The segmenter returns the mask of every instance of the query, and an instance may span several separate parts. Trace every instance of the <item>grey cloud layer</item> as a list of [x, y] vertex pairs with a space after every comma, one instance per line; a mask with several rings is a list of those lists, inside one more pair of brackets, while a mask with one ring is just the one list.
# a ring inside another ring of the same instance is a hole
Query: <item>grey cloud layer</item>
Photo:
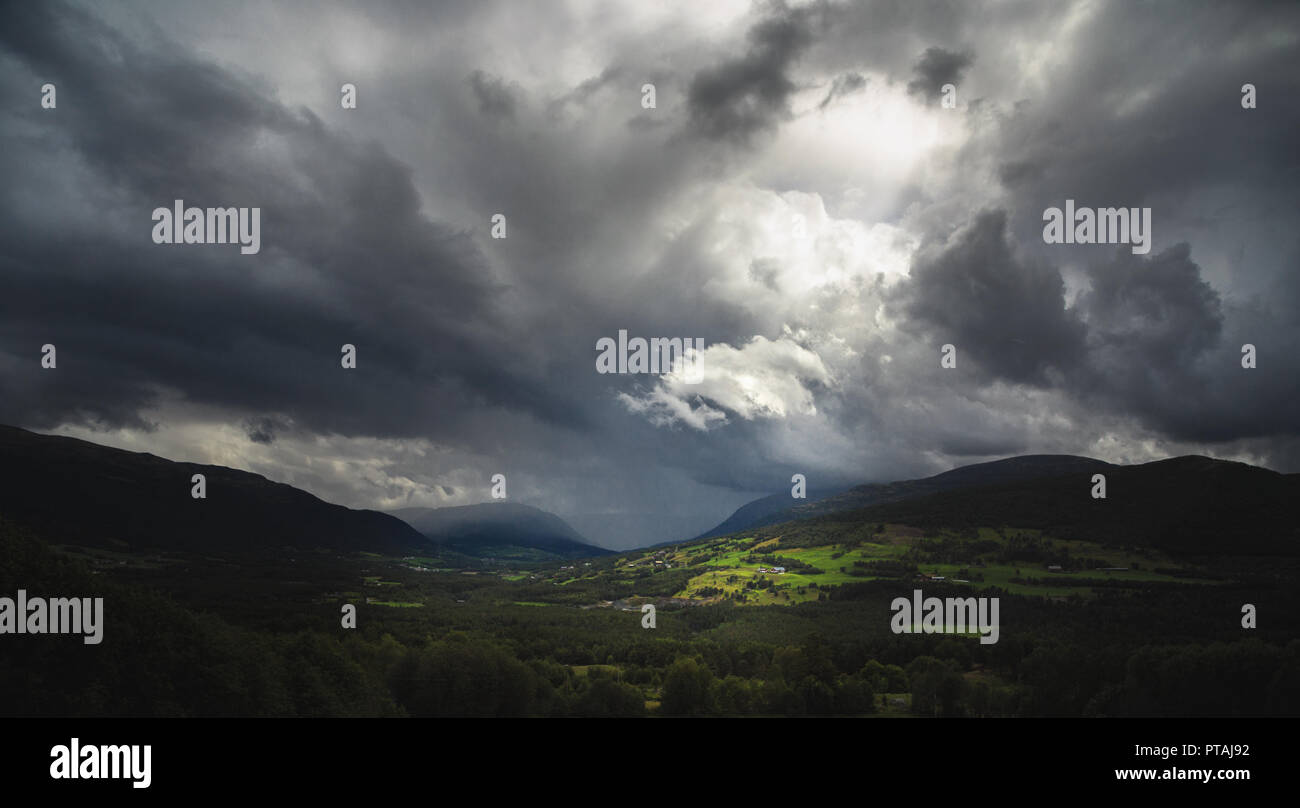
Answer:
[[[502, 465], [520, 475], [519, 492], [564, 513], [634, 513], [612, 544], [653, 536], [654, 514], [671, 511], [704, 526], [755, 491], [780, 490], [795, 470], [835, 484], [929, 473], [960, 460], [1029, 451], [1075, 451], [1122, 459], [1139, 444], [1244, 454], [1289, 470], [1300, 468], [1296, 398], [1300, 248], [1290, 223], [1297, 205], [1297, 11], [1277, 5], [963, 4], [878, 3], [761, 4], [720, 31], [693, 32], [688, 13], [666, 14], [642, 35], [617, 25], [617, 15], [572, 20], [580, 11], [473, 3], [419, 9], [384, 4], [359, 16], [357, 42], [375, 43], [369, 81], [320, 67], [331, 103], [308, 107], [280, 100], [286, 67], [273, 52], [238, 66], [200, 55], [207, 28], [174, 39], [207, 11], [175, 7], [156, 31], [138, 9], [12, 4], [0, 12], [5, 188], [0, 189], [0, 421], [48, 429], [70, 424], [166, 431], [166, 403], [178, 400], [217, 414], [288, 473], [315, 437], [426, 440], [446, 451], [375, 458], [398, 486], [452, 497]], [[725, 428], [656, 427], [619, 400], [655, 394], [656, 380], [594, 374], [595, 340], [624, 328], [637, 336], [696, 336], [737, 349], [736, 373], [780, 373], [796, 346], [819, 357], [832, 383], [801, 382], [816, 411], [747, 417], [704, 398], [686, 402], [726, 410]], [[958, 149], [928, 154], [898, 188], [852, 188], [857, 195], [897, 194], [888, 222], [853, 221], [850, 193], [819, 185], [813, 161], [870, 159], [852, 146], [769, 167], [789, 131], [894, 93], [963, 135]], [[1106, 247], [1049, 249], [1041, 240], [1041, 211], [1070, 197], [1090, 205], [1154, 205], [1155, 248], [1144, 258]], [[149, 243], [149, 210], [179, 197], [194, 205], [261, 206], [263, 252], [254, 258], [223, 247], [163, 247]], [[872, 246], [837, 276], [810, 282], [877, 223], [917, 239], [906, 276], [884, 279]], [[801, 264], [780, 249], [780, 229], [804, 197], [816, 194], [829, 217], [812, 236], [816, 259]], [[318, 468], [300, 472], [320, 494], [362, 506], [366, 498]], [[41, 374], [36, 353], [43, 342], [59, 344], [59, 371]], [[945, 82], [959, 85], [959, 110], [938, 112], [935, 94]], [[337, 109], [338, 84], [359, 81], [359, 110]], [[1237, 102], [1243, 81], [1260, 85], [1261, 108], [1245, 113]], [[37, 87], [58, 82], [58, 111], [39, 109]], [[1261, 369], [1240, 370], [1240, 343], [1258, 344]], [[488, 216], [507, 213], [509, 239], [486, 238]], [[938, 345], [958, 345], [959, 370], [939, 370]], [[358, 345], [359, 371], [338, 369], [341, 343]], [[640, 85], [657, 83], [658, 110], [640, 109]], [[780, 349], [741, 351], [760, 335]]]
[[924, 53], [914, 69], [915, 79], [908, 83], [908, 91], [932, 100], [941, 96], [943, 86], [949, 84], [955, 85], [961, 80], [963, 73], [974, 62], [974, 54], [967, 52], [951, 52], [938, 47], [929, 47]]
[[789, 11], [771, 17], [753, 26], [748, 32], [749, 48], [743, 56], [725, 61], [696, 73], [691, 81], [688, 96], [692, 127], [710, 139], [731, 139], [746, 142], [755, 134], [774, 127], [790, 116], [789, 99], [797, 87], [788, 74], [795, 61], [814, 39], [813, 26], [817, 16], [815, 8]]
[[[281, 107], [252, 81], [201, 63], [175, 50], [145, 51], [87, 15], [71, 12], [57, 20], [34, 6], [5, 26], [6, 45], [38, 72], [56, 71], [65, 78], [56, 131], [68, 152], [35, 155], [54, 171], [58, 157], [79, 159], [114, 193], [130, 221], [148, 223], [150, 209], [179, 198], [194, 206], [258, 204], [263, 210], [264, 252], [255, 261], [219, 247], [173, 248], [153, 246], [140, 226], [81, 244], [78, 229], [41, 216], [43, 199], [8, 197], [10, 220], [41, 218], [40, 225], [65, 234], [52, 244], [48, 234], [17, 233], [9, 240], [5, 329], [9, 334], [58, 334], [67, 373], [47, 374], [25, 409], [21, 399], [8, 398], [6, 419], [48, 426], [81, 409], [111, 425], [129, 421], [157, 382], [211, 403], [272, 410], [287, 398], [304, 427], [362, 434], [413, 434], [429, 429], [426, 413], [432, 408], [452, 419], [477, 396], [551, 420], [574, 424], [574, 415], [539, 374], [508, 366], [515, 353], [504, 339], [490, 268], [469, 236], [424, 219], [408, 170], [376, 143], [358, 143], [332, 132], [312, 111]], [[358, 344], [369, 381], [355, 384], [333, 372], [341, 343]]]

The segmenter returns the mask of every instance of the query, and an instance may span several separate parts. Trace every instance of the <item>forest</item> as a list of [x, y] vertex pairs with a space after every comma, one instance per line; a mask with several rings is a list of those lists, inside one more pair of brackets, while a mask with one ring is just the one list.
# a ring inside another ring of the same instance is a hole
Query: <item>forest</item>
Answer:
[[[0, 523], [0, 589], [104, 597], [104, 642], [88, 647], [76, 636], [4, 636], [0, 665], [0, 715], [343, 716], [472, 716], [889, 715], [944, 716], [1293, 715], [1300, 712], [1300, 643], [1290, 622], [1300, 613], [1293, 587], [1267, 585], [1130, 589], [1059, 600], [988, 590], [1002, 599], [1004, 634], [996, 645], [961, 636], [895, 635], [888, 628], [891, 581], [865, 580], [832, 587], [816, 599], [785, 606], [745, 606], [721, 599], [690, 606], [663, 599], [655, 630], [642, 629], [639, 612], [546, 601], [546, 584], [529, 580], [540, 568], [516, 581], [485, 571], [418, 571], [372, 554], [298, 553], [287, 581], [285, 559], [269, 556], [152, 558], [152, 564], [91, 563], [9, 523]], [[362, 603], [356, 630], [340, 628], [338, 604], [358, 580], [399, 591], [415, 608]], [[1235, 616], [1247, 596], [1275, 619], [1245, 638]], [[619, 560], [598, 560], [587, 591], [564, 592], [568, 598], [596, 601]], [[664, 593], [678, 587], [687, 571], [662, 571]], [[959, 593], [934, 583], [926, 594]]]

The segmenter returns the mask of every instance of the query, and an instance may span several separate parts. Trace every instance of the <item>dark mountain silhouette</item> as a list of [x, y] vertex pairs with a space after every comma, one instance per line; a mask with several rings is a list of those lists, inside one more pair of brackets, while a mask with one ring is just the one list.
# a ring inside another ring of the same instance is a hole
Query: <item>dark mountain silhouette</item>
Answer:
[[392, 512], [441, 548], [479, 558], [520, 556], [519, 548], [535, 551], [539, 556], [569, 559], [611, 554], [612, 551], [593, 545], [558, 516], [530, 506], [505, 502], [442, 508], [406, 508]]
[[[41, 435], [10, 426], [0, 426], [0, 515], [27, 526], [49, 541], [125, 549], [162, 549], [203, 551], [275, 549], [285, 547], [355, 550], [390, 553], [428, 550], [428, 541], [404, 522], [380, 512], [350, 509], [325, 502], [311, 494], [252, 473], [219, 466], [174, 462], [149, 454], [116, 449], [73, 438]], [[206, 499], [191, 498], [191, 477], [202, 473], [206, 479]]]
[[1106, 499], [1092, 498], [1092, 470], [953, 490], [818, 516], [800, 523], [810, 528], [823, 524], [869, 521], [902, 523], [924, 528], [990, 527], [1037, 528], [1059, 538], [1081, 538], [1116, 545], [1156, 547], [1173, 553], [1227, 555], [1300, 555], [1300, 474], [1288, 475], [1242, 463], [1197, 456], [1186, 456], [1132, 466], [1110, 466], [1102, 471], [1106, 479]]
[[946, 491], [1057, 476], [1073, 472], [1084, 473], [1106, 472], [1116, 466], [1095, 459], [1068, 455], [1028, 455], [960, 467], [928, 478], [882, 483], [866, 484], [832, 492], [818, 499], [803, 501], [791, 499], [788, 491], [759, 499], [744, 505], [718, 526], [696, 538], [720, 536], [794, 520], [811, 518], [837, 512], [855, 510], [878, 504], [912, 499]]
[[[789, 490], [759, 498], [740, 507], [725, 520], [710, 530], [694, 538], [698, 539], [726, 535], [745, 530], [805, 517], [814, 513], [810, 507], [849, 490], [843, 487], [820, 491], [808, 486], [807, 493], [809, 498], [801, 501], [793, 499]], [[666, 545], [681, 542], [662, 542]]]

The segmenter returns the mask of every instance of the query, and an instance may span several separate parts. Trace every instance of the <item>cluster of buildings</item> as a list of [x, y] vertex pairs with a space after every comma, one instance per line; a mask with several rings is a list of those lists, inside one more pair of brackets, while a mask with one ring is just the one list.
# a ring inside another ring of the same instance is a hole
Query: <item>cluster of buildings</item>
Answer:
[[[667, 551], [659, 551], [644, 559], [650, 565], [658, 569], [671, 569], [671, 564], [666, 560], [669, 556]], [[627, 563], [627, 567], [632, 568], [637, 566], [636, 562]]]

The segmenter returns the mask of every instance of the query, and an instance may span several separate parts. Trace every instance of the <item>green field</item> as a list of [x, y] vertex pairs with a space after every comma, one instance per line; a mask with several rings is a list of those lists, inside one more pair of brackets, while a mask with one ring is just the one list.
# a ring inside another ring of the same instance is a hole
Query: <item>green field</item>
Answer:
[[[1217, 582], [1159, 552], [1127, 550], [1081, 540], [1058, 540], [1034, 530], [981, 528], [965, 538], [947, 530], [928, 536], [903, 526], [887, 525], [870, 541], [787, 547], [782, 537], [744, 536], [708, 540], [663, 557], [674, 565], [686, 565], [697, 573], [674, 595], [685, 598], [739, 601], [747, 605], [793, 604], [819, 599], [830, 588], [854, 582], [896, 579], [923, 582], [940, 576], [948, 583], [979, 589], [994, 587], [1016, 594], [1056, 597], [1095, 595], [1095, 585], [1109, 587], [1126, 583], [1213, 584]], [[1029, 560], [999, 560], [998, 556], [1012, 551], [1014, 542], [1028, 543], [1032, 552], [1056, 554], [1073, 559], [1086, 559], [1087, 563], [1065, 564], [1055, 571], [1045, 562]], [[782, 574], [757, 572], [763, 564], [752, 559], [756, 556], [773, 556], [816, 568], [817, 572], [790, 567]], [[854, 564], [877, 562], [907, 563], [916, 569], [913, 575], [883, 574]], [[638, 567], [653, 561], [653, 553], [627, 560]], [[934, 560], [953, 553], [965, 556], [961, 562]]]

